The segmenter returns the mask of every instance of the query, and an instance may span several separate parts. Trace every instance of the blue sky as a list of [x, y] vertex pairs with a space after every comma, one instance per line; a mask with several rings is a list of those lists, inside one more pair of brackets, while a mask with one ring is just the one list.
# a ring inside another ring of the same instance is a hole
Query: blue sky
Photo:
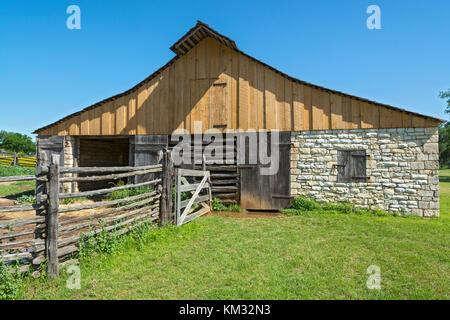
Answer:
[[[110, 0], [68, 1], [62, 0], [48, 1], [1, 1], [0, 8], [0, 129], [30, 134], [35, 129], [50, 123], [103, 99], [126, 90], [142, 80], [174, 56], [169, 47], [199, 20], [234, 40], [241, 50], [296, 78], [326, 87], [444, 119], [449, 119], [444, 113], [444, 101], [438, 98], [438, 91], [450, 88], [450, 0], [418, 1], [391, 0], [303, 1], [245, 1], [140, 1], [136, 0], [118, 1]], [[81, 7], [81, 30], [70, 30], [66, 28], [67, 7], [73, 3]], [[371, 3], [381, 7], [381, 30], [370, 30], [366, 28], [367, 8]]]

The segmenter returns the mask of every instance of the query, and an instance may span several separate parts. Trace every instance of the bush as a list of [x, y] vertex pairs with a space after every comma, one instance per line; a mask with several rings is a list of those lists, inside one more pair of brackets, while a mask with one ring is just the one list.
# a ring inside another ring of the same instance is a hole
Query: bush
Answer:
[[213, 198], [212, 205], [213, 212], [214, 211], [223, 211], [236, 212], [240, 212], [244, 211], [240, 206], [236, 204], [232, 204], [228, 205], [223, 204], [221, 200], [217, 198]]
[[111, 255], [118, 251], [126, 243], [127, 239], [133, 240], [139, 247], [143, 246], [147, 238], [151, 235], [150, 231], [154, 229], [155, 223], [148, 221], [136, 226], [130, 231], [121, 235], [116, 233], [121, 229], [126, 228], [129, 226], [116, 227], [111, 230], [107, 230], [105, 224], [100, 221], [100, 226], [102, 230], [96, 235], [92, 234], [92, 232], [95, 228], [91, 227], [88, 234], [82, 233], [79, 243], [79, 249], [78, 256], [81, 261], [85, 261], [91, 257], [93, 253]]
[[4, 263], [0, 260], [0, 300], [12, 300], [17, 298], [23, 286], [23, 279], [22, 275], [18, 271], [18, 265], [11, 266]]
[[[36, 201], [36, 196], [33, 194], [24, 194], [16, 199], [16, 201], [20, 204], [26, 204], [35, 203]], [[34, 194], [34, 191], [33, 192]]]
[[289, 209], [280, 210], [281, 212], [287, 215], [306, 215], [313, 212], [324, 213], [354, 214], [364, 215], [385, 216], [405, 216], [405, 213], [390, 213], [377, 209], [367, 209], [355, 207], [355, 206], [348, 202], [334, 203], [319, 203], [312, 199], [302, 196], [301, 197], [297, 197], [293, 200]]
[[[109, 195], [108, 200], [114, 200], [121, 199], [133, 196], [151, 192], [155, 189], [149, 186], [143, 186], [141, 187], [133, 188], [115, 191], [114, 191]], [[123, 186], [127, 184], [122, 180], [120, 180], [115, 186], [114, 184], [115, 187], [119, 186]], [[133, 203], [134, 201], [127, 201], [123, 203], [119, 203], [118, 206], [121, 206]]]
[[321, 209], [321, 206], [315, 201], [305, 197], [298, 197], [294, 199], [291, 206], [292, 206], [292, 208], [300, 210], [311, 211]]

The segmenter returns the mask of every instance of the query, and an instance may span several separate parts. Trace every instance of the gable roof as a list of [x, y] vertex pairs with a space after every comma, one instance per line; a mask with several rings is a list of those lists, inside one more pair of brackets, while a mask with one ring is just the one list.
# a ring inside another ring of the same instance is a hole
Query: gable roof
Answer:
[[41, 131], [65, 121], [82, 113], [100, 106], [108, 102], [118, 99], [135, 91], [153, 79], [199, 43], [202, 40], [208, 37], [214, 38], [228, 47], [238, 52], [252, 60], [257, 62], [279, 74], [287, 79], [310, 87], [362, 101], [395, 110], [403, 112], [442, 123], [447, 121], [438, 118], [414, 112], [408, 110], [385, 104], [353, 95], [348, 94], [316, 85], [290, 76], [263, 62], [239, 50], [235, 42], [229, 38], [221, 34], [201, 21], [197, 21], [197, 24], [171, 46], [170, 49], [177, 55], [170, 61], [133, 87], [129, 90], [100, 101], [79, 111], [69, 115], [55, 122], [35, 130], [33, 133], [37, 135]]

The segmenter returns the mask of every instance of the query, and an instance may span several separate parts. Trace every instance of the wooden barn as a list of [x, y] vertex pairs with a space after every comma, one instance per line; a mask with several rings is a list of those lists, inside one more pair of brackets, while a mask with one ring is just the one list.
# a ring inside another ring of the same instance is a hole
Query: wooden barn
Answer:
[[[42, 161], [52, 153], [60, 154], [61, 164], [67, 166], [109, 166], [153, 164], [161, 160], [158, 151], [172, 148], [176, 143], [170, 137], [176, 129], [192, 133], [202, 133], [214, 128], [222, 132], [235, 130], [279, 131], [280, 166], [278, 172], [271, 176], [259, 175], [260, 164], [237, 163], [237, 144], [234, 150], [234, 162], [221, 165], [206, 164], [211, 173], [213, 194], [225, 201], [239, 202], [245, 209], [271, 210], [286, 207], [291, 197], [303, 195], [322, 201], [349, 201], [361, 207], [376, 207], [391, 211], [403, 211], [422, 216], [438, 216], [438, 143], [437, 128], [442, 120], [318, 86], [292, 77], [240, 51], [234, 41], [212, 29], [206, 24], [199, 22], [169, 48], [176, 54], [168, 63], [129, 90], [104, 100], [37, 130], [38, 154]], [[194, 130], [197, 121], [201, 121], [201, 128]]]

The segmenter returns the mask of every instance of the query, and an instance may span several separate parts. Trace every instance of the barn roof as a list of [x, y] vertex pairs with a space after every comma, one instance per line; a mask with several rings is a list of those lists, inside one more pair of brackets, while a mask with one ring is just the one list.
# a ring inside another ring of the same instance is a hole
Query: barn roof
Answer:
[[103, 100], [96, 103], [46, 126], [37, 129], [32, 133], [37, 134], [41, 131], [58, 124], [68, 119], [76, 116], [86, 111], [93, 109], [111, 101], [118, 99], [135, 91], [153, 79], [177, 60], [184, 55], [202, 40], [208, 37], [214, 38], [225, 45], [237, 51], [250, 59], [259, 63], [292, 81], [296, 82], [321, 90], [355, 99], [391, 109], [399, 111], [440, 122], [445, 122], [445, 120], [396, 107], [353, 95], [348, 94], [316, 85], [290, 76], [239, 50], [235, 42], [229, 38], [212, 29], [209, 25], [197, 20], [197, 24], [171, 46], [170, 49], [177, 55], [163, 66], [157, 70], [145, 79], [130, 89], [126, 91]]

